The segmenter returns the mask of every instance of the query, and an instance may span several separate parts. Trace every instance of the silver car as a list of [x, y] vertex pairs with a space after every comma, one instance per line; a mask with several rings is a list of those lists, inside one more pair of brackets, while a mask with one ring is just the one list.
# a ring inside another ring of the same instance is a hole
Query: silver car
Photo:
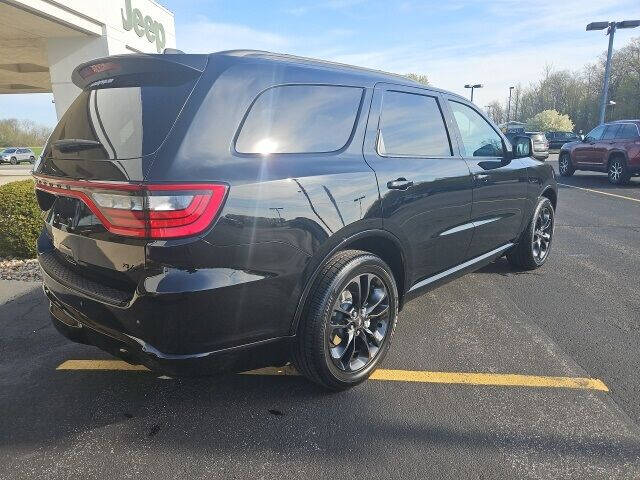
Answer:
[[20, 162], [26, 161], [32, 164], [35, 162], [35, 154], [30, 148], [22, 147], [8, 147], [0, 152], [0, 163], [4, 163], [7, 162], [15, 165]]

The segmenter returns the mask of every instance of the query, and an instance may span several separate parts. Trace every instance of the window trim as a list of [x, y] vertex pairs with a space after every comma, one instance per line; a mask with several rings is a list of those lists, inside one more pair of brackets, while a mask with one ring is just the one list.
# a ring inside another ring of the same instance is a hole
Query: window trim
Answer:
[[501, 156], [497, 155], [493, 156], [479, 157], [475, 157], [472, 155], [468, 155], [465, 147], [464, 142], [451, 105], [449, 105], [451, 112], [451, 120], [456, 129], [459, 140], [459, 149], [460, 153], [463, 158], [496, 158], [503, 159], [509, 156], [511, 151], [507, 147], [505, 143], [505, 136], [501, 134], [487, 118], [483, 115], [473, 106], [455, 98], [450, 97], [446, 98], [449, 103], [457, 103], [467, 107], [477, 113], [498, 136], [501, 140], [503, 153]]
[[[425, 89], [423, 93], [413, 92], [396, 88], [383, 88], [378, 120], [376, 128], [375, 146], [374, 150], [377, 155], [382, 158], [413, 158], [436, 159], [447, 159], [455, 157], [451, 136], [443, 110], [440, 101], [440, 97], [434, 92]], [[379, 149], [381, 137], [381, 122], [384, 109], [384, 97], [387, 92], [399, 93], [433, 98], [440, 113], [443, 124], [449, 145], [450, 155], [443, 156], [435, 155], [392, 154], [382, 154]]]
[[285, 83], [272, 85], [259, 91], [250, 103], [242, 117], [231, 141], [230, 150], [233, 156], [252, 158], [250, 157], [264, 157], [266, 154], [254, 152], [242, 152], [237, 150], [237, 142], [246, 121], [254, 105], [263, 94], [270, 90], [277, 88], [296, 86], [317, 86], [346, 88], [352, 88], [359, 89], [361, 93], [359, 103], [354, 120], [353, 126], [349, 136], [343, 146], [336, 150], [320, 152], [274, 152], [267, 155], [271, 157], [276, 156], [329, 156], [338, 154], [343, 152], [350, 147], [358, 127], [364, 104], [367, 89], [360, 85], [317, 83], [301, 82], [303, 83]]

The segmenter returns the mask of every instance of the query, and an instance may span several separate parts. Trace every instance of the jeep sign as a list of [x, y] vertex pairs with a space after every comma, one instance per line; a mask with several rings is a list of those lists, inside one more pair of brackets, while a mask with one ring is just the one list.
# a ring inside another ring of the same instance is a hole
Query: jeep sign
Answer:
[[147, 40], [152, 43], [155, 42], [158, 53], [162, 53], [165, 46], [165, 31], [162, 24], [152, 19], [149, 15], [143, 16], [140, 10], [131, 6], [131, 0], [125, 0], [125, 8], [121, 10], [123, 27], [127, 31], [134, 30], [138, 37], [146, 36]]

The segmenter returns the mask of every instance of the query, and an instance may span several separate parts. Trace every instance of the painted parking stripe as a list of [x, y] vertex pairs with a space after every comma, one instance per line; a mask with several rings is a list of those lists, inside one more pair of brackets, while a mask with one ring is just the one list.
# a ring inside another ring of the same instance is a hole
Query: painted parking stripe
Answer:
[[113, 370], [136, 371], [149, 371], [148, 368], [142, 365], [133, 365], [121, 360], [67, 360], [58, 366], [55, 370]]
[[640, 199], [638, 199], [621, 195], [610, 193], [592, 189], [571, 185], [560, 183], [558, 185], [571, 188], [587, 191], [592, 193], [596, 193], [613, 197], [619, 198], [636, 202], [640, 203]]
[[[378, 369], [371, 375], [370, 380], [405, 382], [453, 384], [495, 386], [561, 388], [608, 391], [608, 387], [599, 379], [575, 377], [541, 376], [513, 374], [487, 373], [443, 372]], [[57, 367], [57, 370], [113, 370], [136, 371], [149, 371], [146, 367], [139, 365], [132, 365], [120, 360], [67, 360]], [[299, 375], [294, 368], [288, 367], [269, 367], [242, 373], [246, 375], [281, 376]]]

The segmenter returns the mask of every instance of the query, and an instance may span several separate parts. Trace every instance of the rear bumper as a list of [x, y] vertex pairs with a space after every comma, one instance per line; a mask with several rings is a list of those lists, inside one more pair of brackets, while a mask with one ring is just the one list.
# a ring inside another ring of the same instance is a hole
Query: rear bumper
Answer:
[[[143, 365], [156, 372], [164, 373], [171, 376], [196, 376], [244, 371], [266, 366], [282, 366], [288, 361], [292, 338], [286, 337], [269, 339], [214, 351], [182, 355], [166, 354], [140, 339], [104, 327], [94, 322], [89, 321], [58, 302], [45, 286], [45, 292], [50, 300], [51, 319], [54, 326], [62, 335], [75, 342], [95, 346], [132, 364]], [[80, 322], [77, 318], [84, 318]]]
[[40, 251], [39, 258], [43, 273], [44, 290], [50, 301], [54, 325], [71, 340], [97, 346], [123, 359], [174, 375], [193, 375], [222, 371], [241, 370], [271, 365], [282, 365], [288, 359], [291, 323], [296, 303], [293, 299], [300, 285], [299, 274], [306, 259], [287, 251], [287, 256], [275, 255], [280, 259], [278, 269], [263, 273], [223, 268], [180, 269], [167, 267], [144, 276], [133, 293], [119, 292], [80, 276], [59, 260], [55, 264], [54, 251]]

